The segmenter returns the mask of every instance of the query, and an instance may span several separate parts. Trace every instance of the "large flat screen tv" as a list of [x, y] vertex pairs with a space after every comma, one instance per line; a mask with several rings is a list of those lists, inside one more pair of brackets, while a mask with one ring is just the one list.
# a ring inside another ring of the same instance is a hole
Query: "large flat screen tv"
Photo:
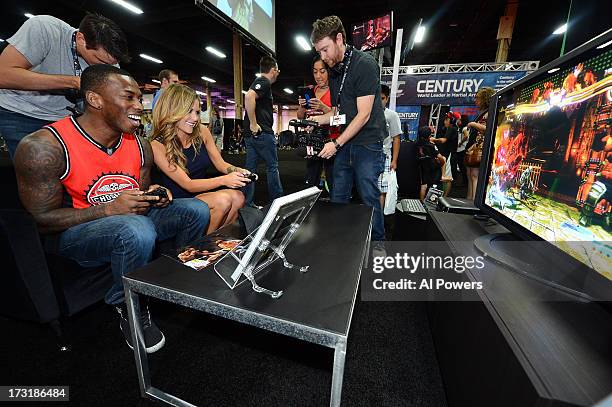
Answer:
[[521, 238], [547, 241], [560, 251], [585, 265], [585, 276], [603, 286], [612, 287], [612, 29], [578, 48], [496, 93], [491, 101], [484, 145], [476, 203], [478, 207]]
[[392, 45], [393, 17], [393, 13], [391, 12], [380, 17], [369, 19], [359, 23], [352, 25], [352, 38], [353, 46], [360, 50], [365, 51], [386, 47]]
[[257, 45], [263, 46], [265, 50], [275, 53], [275, 0], [196, 0], [196, 4], [202, 6], [224, 22], [229, 24], [235, 28]]

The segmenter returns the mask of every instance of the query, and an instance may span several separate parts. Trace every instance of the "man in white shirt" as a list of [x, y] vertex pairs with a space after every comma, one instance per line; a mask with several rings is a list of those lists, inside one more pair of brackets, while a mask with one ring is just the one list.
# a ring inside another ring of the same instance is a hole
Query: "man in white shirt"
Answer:
[[400, 120], [398, 114], [386, 107], [389, 101], [390, 89], [387, 85], [381, 84], [381, 99], [384, 111], [387, 132], [383, 141], [383, 150], [385, 157], [384, 171], [379, 177], [379, 186], [381, 190], [381, 205], [384, 207], [388, 187], [387, 178], [389, 173], [396, 170], [401, 140], [400, 137], [402, 133]]

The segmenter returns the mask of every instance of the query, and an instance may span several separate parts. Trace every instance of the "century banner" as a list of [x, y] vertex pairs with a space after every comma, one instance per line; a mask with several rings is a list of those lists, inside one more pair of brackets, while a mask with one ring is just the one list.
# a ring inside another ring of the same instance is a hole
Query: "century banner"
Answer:
[[417, 135], [419, 124], [419, 117], [421, 109], [421, 106], [396, 106], [396, 112], [400, 119], [402, 131], [402, 140], [407, 140], [416, 141]]
[[[527, 71], [503, 71], [501, 72], [476, 72], [421, 74], [399, 75], [398, 80], [398, 87], [396, 105], [430, 105], [434, 104], [451, 105], [475, 105], [475, 95], [480, 88], [489, 87], [499, 90], [525, 76]], [[391, 85], [392, 75], [383, 75], [381, 82]]]

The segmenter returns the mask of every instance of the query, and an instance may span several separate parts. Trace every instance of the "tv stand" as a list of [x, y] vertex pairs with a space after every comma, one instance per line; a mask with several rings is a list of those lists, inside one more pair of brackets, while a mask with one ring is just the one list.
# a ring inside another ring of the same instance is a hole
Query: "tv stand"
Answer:
[[[576, 297], [512, 271], [488, 257], [484, 270], [472, 269], [463, 273], [467, 281], [486, 281], [485, 289], [479, 291], [479, 301], [449, 302], [431, 302], [427, 304], [431, 329], [449, 406], [494, 406], [498, 407], [533, 406], [561, 407], [594, 405], [612, 392], [612, 313], [604, 305], [594, 302], [578, 301]], [[486, 222], [476, 221], [472, 216], [437, 212], [429, 212], [433, 222], [456, 255], [481, 256], [480, 251], [472, 244], [461, 244], [493, 233], [508, 233], [506, 229], [498, 225], [487, 229]]]
[[511, 233], [507, 232], [482, 235], [474, 239], [474, 245], [485, 257], [505, 266], [512, 271], [533, 279], [541, 283], [562, 291], [584, 301], [593, 301], [592, 297], [582, 291], [582, 285], [575, 273], [575, 269], [566, 269], [552, 266], [558, 261], [554, 252], [539, 250], [545, 242], [538, 242], [536, 247], [527, 243], [521, 244], [522, 240]]

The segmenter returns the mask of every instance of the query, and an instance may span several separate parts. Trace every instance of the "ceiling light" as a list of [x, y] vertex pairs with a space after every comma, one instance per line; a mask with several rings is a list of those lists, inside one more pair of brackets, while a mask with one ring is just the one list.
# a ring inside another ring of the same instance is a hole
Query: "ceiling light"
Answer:
[[210, 53], [221, 58], [226, 58], [226, 55], [220, 51], [210, 46], [208, 46], [204, 48]]
[[554, 68], [553, 68], [549, 70], [548, 71], [549, 74], [559, 71], [561, 69], [558, 67]]
[[156, 79], [152, 79], [152, 82], [159, 84], [161, 84], [161, 82], [160, 81]]
[[612, 45], [612, 40], [611, 40], [607, 42], [598, 46], [597, 49], [602, 49], [610, 45], [611, 43]]
[[567, 30], [567, 23], [566, 23], [556, 29], [553, 33], [553, 35], [559, 35], [565, 33]]
[[136, 14], [143, 14], [143, 10], [135, 6], [134, 5], [123, 0], [109, 0], [114, 3], [115, 3]]
[[206, 96], [206, 93], [198, 90], [196, 90], [196, 92], [197, 94], [202, 96]]
[[235, 101], [231, 99], [228, 99], [227, 102], [233, 104], [235, 104]]
[[213, 83], [217, 82], [215, 80], [205, 76], [200, 77], [205, 81], [208, 82]]
[[416, 43], [420, 43], [423, 41], [425, 33], [426, 27], [424, 26], [419, 26], [416, 33], [414, 41]]
[[285, 88], [283, 89], [285, 93], [289, 94], [293, 94], [294, 93], [293, 90], [292, 90], [288, 88]]
[[34, 15], [30, 13], [25, 13], [24, 16], [27, 16], [25, 17], [30, 18], [34, 17]]
[[145, 54], [140, 54], [140, 57], [147, 60], [160, 64], [164, 62], [163, 61]]
[[257, 73], [254, 75], [258, 78], [259, 78], [263, 75], [261, 73]]
[[221, 106], [220, 105], [216, 107], [219, 109], [225, 110], [227, 108], [223, 106]]
[[300, 35], [298, 36], [296, 36], [295, 39], [299, 46], [305, 51], [311, 51], [311, 46], [308, 42], [304, 36]]
[[290, 108], [288, 106], [284, 105], [283, 104], [282, 109], [288, 110]]

